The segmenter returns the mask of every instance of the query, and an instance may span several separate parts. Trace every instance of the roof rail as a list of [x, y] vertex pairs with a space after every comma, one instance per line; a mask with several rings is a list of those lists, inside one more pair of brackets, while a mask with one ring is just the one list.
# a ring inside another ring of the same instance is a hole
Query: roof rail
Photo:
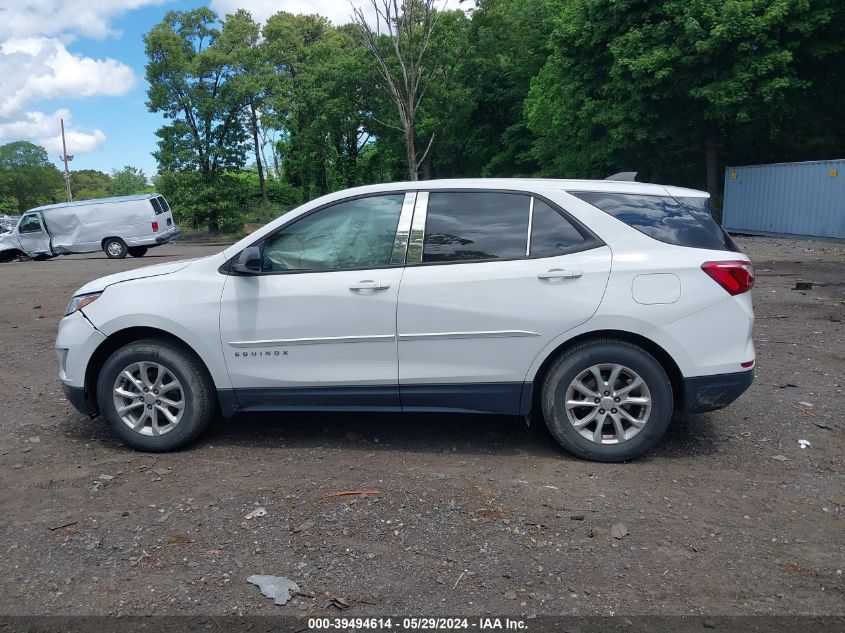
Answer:
[[632, 182], [636, 181], [636, 177], [639, 172], [619, 172], [605, 178], [604, 180], [615, 181], [625, 181]]

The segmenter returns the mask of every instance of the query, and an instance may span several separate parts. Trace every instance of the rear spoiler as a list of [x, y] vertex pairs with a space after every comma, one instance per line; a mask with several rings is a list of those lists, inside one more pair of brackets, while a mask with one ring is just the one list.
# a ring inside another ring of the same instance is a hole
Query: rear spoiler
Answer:
[[638, 172], [619, 172], [605, 178], [604, 180], [615, 181], [620, 181], [635, 182]]

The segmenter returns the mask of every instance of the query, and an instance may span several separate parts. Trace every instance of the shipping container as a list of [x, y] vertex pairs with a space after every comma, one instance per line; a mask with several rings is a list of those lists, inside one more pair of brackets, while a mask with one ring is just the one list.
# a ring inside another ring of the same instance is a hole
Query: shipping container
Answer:
[[845, 159], [836, 160], [726, 167], [723, 209], [723, 225], [729, 232], [766, 235], [845, 239]]

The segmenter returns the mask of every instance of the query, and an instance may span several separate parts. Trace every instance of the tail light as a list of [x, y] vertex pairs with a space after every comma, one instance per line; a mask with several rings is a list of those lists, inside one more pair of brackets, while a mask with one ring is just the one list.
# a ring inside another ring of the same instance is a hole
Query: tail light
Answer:
[[157, 221], [153, 221], [151, 224], [153, 233], [154, 232], [157, 232], [159, 229], [159, 225]]
[[754, 272], [751, 262], [742, 260], [737, 260], [733, 261], [709, 261], [702, 264], [701, 269], [713, 279], [731, 295], [734, 296], [748, 291], [754, 286]]

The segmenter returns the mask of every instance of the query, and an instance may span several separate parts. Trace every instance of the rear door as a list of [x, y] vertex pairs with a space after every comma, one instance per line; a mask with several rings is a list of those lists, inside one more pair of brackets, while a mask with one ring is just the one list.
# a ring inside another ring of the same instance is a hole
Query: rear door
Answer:
[[150, 199], [150, 201], [155, 211], [155, 216], [154, 221], [158, 222], [158, 232], [162, 232], [167, 230], [173, 226], [173, 217], [171, 209], [165, 198], [159, 195]]
[[43, 219], [39, 213], [28, 213], [22, 217], [17, 227], [17, 234], [23, 251], [32, 257], [45, 256], [52, 255], [50, 237], [44, 225]]
[[451, 409], [518, 414], [524, 378], [533, 359], [552, 339], [588, 320], [599, 306], [612, 265], [610, 249], [562, 210], [539, 197], [521, 193], [482, 191], [421, 191], [414, 216], [407, 265], [400, 288], [397, 317], [400, 392], [404, 410]]

